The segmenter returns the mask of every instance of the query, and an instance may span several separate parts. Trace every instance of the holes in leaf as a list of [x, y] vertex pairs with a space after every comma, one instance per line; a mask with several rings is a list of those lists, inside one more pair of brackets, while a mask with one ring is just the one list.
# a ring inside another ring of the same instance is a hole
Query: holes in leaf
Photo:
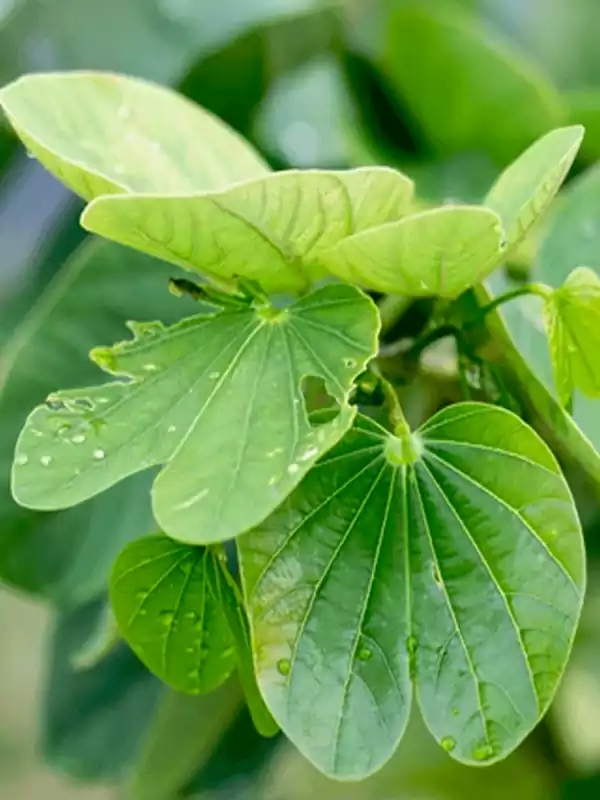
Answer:
[[300, 387], [303, 398], [304, 408], [311, 425], [314, 427], [330, 422], [337, 417], [340, 411], [340, 407], [338, 402], [328, 391], [324, 379], [320, 377], [312, 375], [306, 375], [301, 378]]

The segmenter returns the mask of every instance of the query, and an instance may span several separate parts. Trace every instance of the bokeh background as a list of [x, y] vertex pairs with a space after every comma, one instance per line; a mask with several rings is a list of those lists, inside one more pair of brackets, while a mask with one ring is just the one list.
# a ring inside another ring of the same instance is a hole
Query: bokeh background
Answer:
[[[44, 386], [64, 386], [59, 366], [47, 360], [37, 330], [52, 314], [56, 285], [69, 280], [80, 261], [130, 260], [126, 251], [93, 249], [76, 222], [81, 205], [21, 149], [0, 118], [0, 574], [6, 585], [0, 589], [0, 800], [106, 800], [122, 796], [123, 786], [143, 800], [183, 797], [276, 800], [479, 800], [589, 800], [600, 796], [600, 596], [597, 573], [599, 518], [597, 501], [577, 473], [571, 476], [583, 513], [590, 556], [590, 590], [573, 659], [551, 713], [527, 742], [501, 765], [483, 770], [459, 767], [429, 739], [416, 718], [394, 761], [379, 775], [361, 785], [337, 785], [322, 778], [284, 741], [263, 742], [254, 734], [232, 684], [207, 700], [173, 698], [121, 647], [95, 666], [95, 641], [102, 633], [103, 588], [109, 564], [128, 532], [113, 540], [114, 518], [70, 515], [48, 522], [17, 510], [5, 484], [16, 433], [28, 409], [38, 400], [37, 374], [46, 371]], [[583, 122], [589, 130], [572, 176], [592, 168], [600, 153], [600, 2], [593, 0], [172, 0], [0, 0], [0, 85], [32, 70], [105, 69], [143, 77], [174, 87], [225, 119], [254, 143], [275, 168], [308, 167], [341, 168], [369, 164], [391, 164], [415, 178], [422, 202], [479, 201], [498, 171], [541, 134], [564, 123]], [[58, 320], [50, 322], [86, 342], [86, 315]], [[600, 190], [589, 195], [587, 216], [600, 229]], [[193, 745], [191, 753], [171, 743], [174, 731]], [[82, 383], [80, 374], [68, 374], [67, 382]]]

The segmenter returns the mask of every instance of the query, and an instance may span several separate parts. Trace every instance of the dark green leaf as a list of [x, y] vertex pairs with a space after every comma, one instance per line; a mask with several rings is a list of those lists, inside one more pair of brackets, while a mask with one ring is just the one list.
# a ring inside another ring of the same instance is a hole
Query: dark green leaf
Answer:
[[117, 559], [111, 577], [110, 599], [119, 628], [132, 648], [149, 669], [175, 690], [192, 694], [203, 694], [213, 690], [227, 679], [235, 666], [235, 651], [223, 604], [223, 594], [229, 590], [214, 552], [208, 549], [182, 546], [162, 535], [133, 541]]
[[374, 423], [360, 416], [351, 432], [317, 465], [276, 513], [239, 541], [259, 684], [276, 721], [302, 752], [327, 775], [353, 780], [374, 772], [393, 754], [407, 724], [413, 683], [426, 724], [442, 747], [458, 760], [473, 764], [491, 763], [504, 757], [520, 743], [548, 708], [568, 657], [582, 602], [585, 574], [582, 536], [571, 495], [552, 454], [536, 434], [511, 412], [481, 404], [458, 404], [437, 414], [415, 434], [416, 461], [403, 463], [401, 442]]
[[420, 1], [403, 3], [394, 8], [386, 28], [387, 44], [382, 66], [399, 90], [401, 97], [428, 140], [438, 153], [444, 155], [469, 150], [487, 153], [501, 164], [514, 157], [533, 140], [561, 122], [562, 107], [560, 95], [534, 63], [454, 7], [444, 12]]
[[[133, 324], [135, 339], [96, 352], [96, 358], [107, 371], [133, 380], [60, 393], [32, 413], [21, 437], [15, 462], [14, 490], [19, 502], [45, 510], [75, 505], [136, 472], [158, 464], [167, 464], [153, 486], [154, 515], [165, 532], [186, 543], [197, 544], [229, 538], [260, 522], [273, 511], [321, 455], [336, 443], [351, 424], [356, 409], [348, 403], [352, 382], [375, 352], [379, 320], [375, 304], [357, 289], [334, 284], [317, 290], [284, 310], [249, 308], [192, 317], [169, 329], [159, 323]], [[339, 415], [324, 425], [312, 426], [303, 401], [302, 382], [306, 375], [321, 378], [340, 407]]]

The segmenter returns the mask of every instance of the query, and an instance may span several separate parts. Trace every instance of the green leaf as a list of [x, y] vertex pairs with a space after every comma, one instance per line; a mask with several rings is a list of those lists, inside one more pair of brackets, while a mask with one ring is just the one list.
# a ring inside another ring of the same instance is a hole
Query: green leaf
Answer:
[[586, 395], [592, 397], [600, 397], [600, 362], [597, 357], [600, 350], [600, 279], [593, 270], [586, 267], [579, 267], [571, 273], [562, 287], [552, 292], [545, 304], [545, 315], [550, 347], [550, 354], [560, 399], [565, 406], [570, 402], [574, 386], [578, 388]]
[[324, 275], [318, 255], [341, 239], [379, 224], [398, 219], [407, 213], [412, 195], [412, 182], [400, 173], [386, 168], [367, 168], [343, 172], [283, 172], [218, 192], [183, 196], [127, 196], [101, 198], [92, 203], [82, 215], [82, 225], [92, 232], [192, 270], [228, 280], [239, 275], [259, 281], [266, 291], [298, 291], [306, 288], [314, 278]]
[[20, 79], [0, 90], [0, 104], [20, 137], [33, 155], [67, 186], [87, 200], [106, 194], [129, 192], [190, 192], [220, 187], [230, 181], [248, 179], [264, 174], [268, 168], [254, 150], [234, 132], [207, 112], [168, 89], [141, 80], [109, 74], [91, 73], [57, 73], [30, 75]]
[[311, 472], [277, 512], [239, 541], [259, 686], [277, 722], [308, 759], [329, 776], [354, 780], [371, 774], [390, 758], [403, 734], [411, 706], [412, 682], [427, 726], [439, 743], [457, 760], [472, 764], [493, 763], [509, 754], [531, 730], [549, 706], [568, 657], [583, 598], [585, 570], [582, 534], [569, 489], [549, 448], [519, 418], [502, 408], [472, 403], [455, 405], [436, 414], [414, 436], [418, 454], [413, 464], [401, 462], [401, 442], [372, 421], [359, 416], [354, 428]]
[[486, 208], [474, 206], [447, 206], [416, 214], [345, 238], [322, 255], [321, 262], [333, 273], [343, 280], [354, 283], [379, 291], [420, 297], [435, 296], [454, 298], [487, 276], [497, 265], [501, 256], [502, 229], [499, 217]]
[[[88, 358], [89, 349], [99, 341], [117, 339], [128, 316], [157, 317], [172, 323], [197, 306], [188, 299], [177, 300], [166, 291], [168, 279], [176, 270], [135, 253], [127, 254], [117, 246], [96, 242], [83, 245], [64, 267], [34, 308], [22, 321], [2, 353], [3, 378], [0, 394], [0, 576], [6, 581], [30, 592], [41, 593], [66, 606], [88, 601], [105, 588], [109, 570], [117, 554], [128, 541], [146, 534], [155, 528], [148, 496], [152, 475], [140, 475], [111, 490], [105, 495], [66, 512], [49, 514], [33, 513], [17, 506], [10, 495], [10, 473], [16, 441], [28, 412], [58, 386], [69, 387], [102, 380], [103, 374]], [[127, 269], [123, 268], [126, 254]]]
[[[32, 508], [53, 509], [74, 505], [108, 488], [128, 475], [158, 464], [167, 464], [153, 486], [153, 504], [157, 522], [171, 537], [194, 545], [227, 539], [260, 522], [279, 505], [323, 453], [338, 441], [351, 424], [356, 410], [348, 402], [353, 381], [376, 351], [379, 320], [375, 304], [356, 288], [333, 284], [313, 292], [286, 309], [250, 308], [192, 317], [168, 329], [160, 323], [132, 323], [135, 339], [95, 351], [95, 359], [109, 372], [132, 380], [58, 393], [31, 414], [17, 446], [13, 485], [17, 501]], [[302, 382], [308, 375], [324, 380], [328, 391], [340, 406], [339, 414], [325, 425], [311, 425], [303, 401]]]
[[453, 6], [450, 11], [436, 10], [419, 0], [395, 7], [386, 26], [387, 42], [381, 65], [399, 91], [400, 99], [437, 153], [443, 155], [466, 151], [485, 152], [501, 164], [514, 157], [533, 140], [561, 122], [562, 106], [560, 95], [535, 64]]
[[499, 215], [503, 223], [509, 246], [517, 244], [544, 213], [557, 193], [573, 162], [585, 133], [581, 126], [572, 126], [551, 131], [536, 142], [517, 158], [500, 176], [488, 194], [485, 203]]
[[98, 623], [82, 646], [76, 650], [71, 657], [71, 664], [77, 671], [91, 669], [96, 666], [117, 647], [121, 640], [120, 633], [110, 604], [106, 602], [99, 615]]
[[181, 546], [163, 535], [138, 540], [128, 545], [116, 561], [111, 577], [110, 598], [118, 625], [124, 637], [146, 666], [172, 688], [191, 694], [202, 694], [212, 691], [229, 677], [235, 665], [235, 652], [223, 605], [222, 595], [227, 589], [216, 555], [210, 549]]

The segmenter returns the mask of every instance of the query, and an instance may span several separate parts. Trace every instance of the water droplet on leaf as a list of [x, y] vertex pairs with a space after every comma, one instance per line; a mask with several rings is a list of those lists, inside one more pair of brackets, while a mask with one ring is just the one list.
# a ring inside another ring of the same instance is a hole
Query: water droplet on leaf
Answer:
[[105, 452], [104, 451], [100, 449], [96, 449], [93, 453], [93, 457], [98, 460], [102, 460], [105, 456]]
[[167, 430], [168, 433], [174, 433], [176, 430], [176, 426], [174, 425], [170, 425]]
[[159, 614], [159, 619], [162, 624], [166, 626], [171, 626], [174, 621], [174, 612], [166, 610]]
[[20, 454], [16, 456], [15, 460], [15, 464], [18, 466], [23, 466], [27, 464], [28, 462], [28, 457], [24, 454]]
[[281, 675], [286, 676], [290, 674], [291, 670], [291, 661], [288, 659], [280, 659], [277, 664], [277, 669]]
[[287, 470], [290, 475], [296, 474], [299, 470], [300, 469], [298, 464], [294, 463], [288, 466]]
[[195, 612], [191, 611], [184, 614], [184, 618], [189, 620], [195, 623], [199, 620], [199, 615]]
[[454, 750], [456, 746], [456, 740], [452, 737], [448, 736], [443, 738], [440, 743], [442, 748], [447, 752], [450, 752]]
[[145, 370], [149, 372], [157, 371], [158, 370], [158, 366], [156, 364], [152, 363], [148, 363], [143, 366], [144, 370]]
[[48, 455], [45, 455], [40, 458], [40, 462], [42, 466], [48, 466], [50, 465], [52, 461], [52, 457]]
[[474, 749], [473, 754], [473, 758], [478, 761], [484, 761], [488, 760], [493, 757], [493, 749], [490, 744], [485, 743], [478, 746]]
[[76, 444], [82, 443], [84, 442], [86, 438], [84, 434], [79, 433], [71, 437], [71, 441]]
[[218, 372], [213, 372], [209, 374], [209, 379], [211, 380], [215, 380], [219, 378], [220, 377], [220, 373]]
[[373, 654], [371, 649], [365, 646], [364, 646], [359, 650], [358, 657], [360, 661], [366, 661], [370, 660]]
[[459, 708], [455, 707], [451, 709], [451, 711], [452, 715], [456, 717], [460, 714], [460, 712]]
[[355, 359], [353, 358], [344, 358], [343, 361], [344, 365], [348, 368], [355, 368], [357, 363]]

